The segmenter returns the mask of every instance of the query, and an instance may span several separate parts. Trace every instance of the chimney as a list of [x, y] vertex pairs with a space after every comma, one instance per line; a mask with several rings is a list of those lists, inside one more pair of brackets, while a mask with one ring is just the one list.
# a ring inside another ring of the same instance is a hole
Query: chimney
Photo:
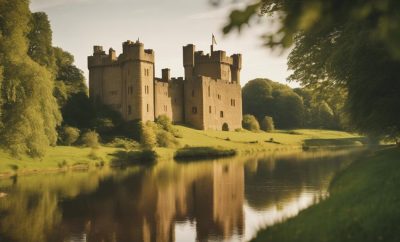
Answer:
[[167, 82], [170, 80], [170, 69], [166, 68], [167, 69], [162, 69], [162, 81]]

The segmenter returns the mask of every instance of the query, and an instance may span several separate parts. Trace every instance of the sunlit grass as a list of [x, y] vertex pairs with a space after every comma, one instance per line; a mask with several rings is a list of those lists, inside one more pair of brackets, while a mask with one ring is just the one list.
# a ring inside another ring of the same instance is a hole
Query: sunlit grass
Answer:
[[[182, 138], [178, 139], [180, 143], [180, 148], [187, 147], [220, 147], [228, 149], [233, 149], [240, 153], [266, 152], [288, 150], [296, 148], [300, 148], [304, 141], [308, 139], [343, 139], [359, 137], [356, 135], [338, 131], [316, 130], [308, 130], [276, 131], [272, 133], [260, 132], [256, 133], [244, 130], [237, 132], [233, 131], [229, 132], [221, 131], [201, 131], [182, 126], [174, 126]], [[13, 157], [3, 150], [0, 150], [0, 175], [6, 175], [32, 173], [40, 171], [52, 171], [74, 169], [87, 169], [110, 164], [115, 157], [112, 155], [123, 149], [102, 146], [98, 149], [93, 150], [90, 148], [60, 146], [49, 148], [46, 156], [41, 159], [34, 159], [24, 156], [18, 159]], [[172, 159], [176, 149], [166, 148], [155, 148], [156, 151], [161, 160]]]

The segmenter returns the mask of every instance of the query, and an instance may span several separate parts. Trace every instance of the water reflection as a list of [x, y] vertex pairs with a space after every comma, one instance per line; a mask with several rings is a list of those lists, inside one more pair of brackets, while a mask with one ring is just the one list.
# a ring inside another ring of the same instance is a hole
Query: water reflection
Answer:
[[0, 241], [162, 241], [241, 241], [250, 239], [260, 227], [276, 223], [297, 213], [327, 195], [327, 187], [332, 176], [341, 166], [351, 160], [353, 156], [347, 152], [317, 152], [270, 156], [266, 156], [184, 164], [179, 164], [172, 162], [162, 162], [151, 168], [135, 168], [122, 171], [104, 170], [88, 173], [72, 173], [25, 177], [20, 177], [17, 181], [7, 180], [0, 181], [0, 190], [9, 194], [6, 198], [0, 199]]

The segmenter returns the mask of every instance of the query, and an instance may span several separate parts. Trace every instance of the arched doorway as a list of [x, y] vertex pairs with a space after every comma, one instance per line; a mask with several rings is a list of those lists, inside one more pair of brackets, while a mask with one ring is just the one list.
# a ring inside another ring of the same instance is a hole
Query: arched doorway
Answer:
[[227, 123], [224, 123], [222, 126], [222, 130], [225, 131], [229, 131], [229, 127]]

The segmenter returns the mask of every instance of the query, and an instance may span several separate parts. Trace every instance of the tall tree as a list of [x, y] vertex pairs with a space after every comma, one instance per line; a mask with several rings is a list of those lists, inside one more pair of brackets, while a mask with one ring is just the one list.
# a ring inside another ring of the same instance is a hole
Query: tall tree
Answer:
[[280, 24], [280, 28], [265, 34], [266, 46], [287, 48], [295, 44], [289, 58], [289, 66], [294, 72], [290, 79], [297, 81], [310, 88], [343, 88], [347, 94], [347, 105], [352, 123], [361, 131], [373, 135], [384, 135], [400, 129], [400, 114], [397, 110], [400, 105], [400, 74], [398, 70], [400, 63], [400, 16], [398, 12], [400, 8], [400, 0], [367, 0], [363, 1], [329, 0], [294, 1], [274, 0], [262, 0], [248, 6], [242, 10], [236, 10], [231, 13], [229, 22], [224, 29], [226, 33], [250, 23], [260, 13], [269, 16]]
[[36, 12], [31, 15], [30, 30], [29, 35], [28, 33], [29, 45], [28, 54], [32, 59], [41, 65], [48, 67], [48, 69], [53, 70], [55, 69], [55, 60], [53, 52], [52, 41], [52, 32], [49, 20], [47, 14], [42, 12]]
[[10, 1], [0, 0], [0, 29], [1, 33], [0, 50], [0, 63], [3, 63], [4, 69], [4, 77], [3, 84], [1, 88], [1, 95], [4, 101], [2, 107], [3, 111], [2, 120], [4, 126], [0, 131], [1, 141], [2, 145], [6, 147], [15, 154], [28, 154], [32, 156], [43, 156], [47, 147], [56, 143], [57, 137], [56, 126], [61, 122], [61, 117], [56, 100], [53, 95], [53, 86], [54, 86], [52, 74], [47, 69], [31, 59], [28, 54], [29, 43], [27, 37], [29, 31], [31, 16], [28, 0]]

